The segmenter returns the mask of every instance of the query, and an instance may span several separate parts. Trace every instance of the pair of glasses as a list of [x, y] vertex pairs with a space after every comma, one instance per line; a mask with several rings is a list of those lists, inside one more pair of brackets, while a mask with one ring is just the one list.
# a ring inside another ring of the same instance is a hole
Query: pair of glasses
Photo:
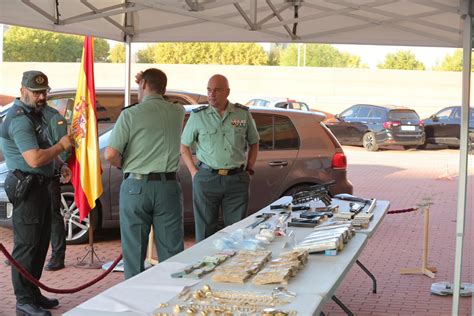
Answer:
[[42, 95], [46, 96], [48, 94], [49, 90], [50, 89], [44, 89], [46, 90], [42, 90], [34, 91], [30, 90], [33, 94], [36, 97], [40, 97], [38, 96]]

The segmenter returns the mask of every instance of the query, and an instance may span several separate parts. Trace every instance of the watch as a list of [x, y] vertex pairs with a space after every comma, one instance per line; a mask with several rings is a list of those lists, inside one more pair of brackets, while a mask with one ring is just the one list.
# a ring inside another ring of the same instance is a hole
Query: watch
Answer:
[[254, 175], [255, 171], [253, 169], [247, 168], [246, 171], [247, 173], [248, 171], [249, 175]]

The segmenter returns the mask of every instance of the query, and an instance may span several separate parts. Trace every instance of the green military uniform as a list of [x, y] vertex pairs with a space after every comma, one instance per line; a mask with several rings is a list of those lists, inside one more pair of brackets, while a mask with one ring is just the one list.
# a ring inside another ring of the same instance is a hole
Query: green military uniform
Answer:
[[[65, 257], [66, 245], [66, 233], [63, 216], [61, 215], [60, 208], [61, 204], [60, 175], [60, 165], [55, 165], [55, 174], [53, 179], [51, 182], [51, 197], [52, 201], [51, 212], [51, 246], [52, 250], [50, 263], [63, 266]], [[65, 135], [67, 135], [67, 123], [64, 117], [55, 109], [47, 105], [42, 112], [50, 131], [52, 144], [56, 144]], [[61, 156], [62, 160], [66, 162], [67, 156], [67, 152], [63, 152]]]
[[176, 178], [176, 174], [179, 164], [179, 154], [180, 138], [185, 111], [183, 106], [167, 102], [160, 96], [146, 96], [142, 103], [125, 109], [121, 114], [111, 134], [108, 145], [122, 154], [122, 167], [124, 174], [124, 180], [121, 184], [119, 205], [122, 249], [124, 257], [125, 278], [129, 278], [143, 271], [150, 228], [153, 224], [159, 261], [163, 261], [184, 249], [183, 236], [183, 216], [181, 187]]
[[[50, 182], [53, 175], [54, 167], [52, 162], [41, 167], [33, 168], [28, 165], [22, 156], [23, 152], [34, 149], [45, 149], [51, 146], [49, 131], [41, 113], [35, 113], [33, 109], [24, 104], [17, 98], [8, 112], [1, 127], [1, 143], [7, 166], [10, 171], [5, 180], [5, 190], [13, 205], [13, 213], [12, 217], [13, 227], [14, 246], [12, 254], [14, 259], [29, 272], [36, 280], [40, 279], [48, 248], [51, 231], [51, 215]], [[12, 267], [12, 281], [18, 304], [36, 304], [42, 294], [38, 287], [19, 274], [16, 268]], [[13, 195], [20, 176], [26, 176], [31, 173], [33, 177], [32, 184], [26, 196], [22, 199], [15, 199]]]
[[240, 220], [245, 216], [248, 206], [250, 179], [244, 168], [246, 161], [246, 150], [247, 144], [254, 144], [258, 142], [259, 138], [255, 123], [247, 107], [229, 102], [222, 117], [214, 107], [210, 106], [199, 107], [193, 111], [184, 129], [181, 142], [188, 147], [196, 146], [196, 154], [198, 159], [199, 172], [193, 177], [193, 204], [196, 232], [196, 240], [201, 241], [217, 231], [219, 209], [222, 208], [225, 226], [230, 225]]

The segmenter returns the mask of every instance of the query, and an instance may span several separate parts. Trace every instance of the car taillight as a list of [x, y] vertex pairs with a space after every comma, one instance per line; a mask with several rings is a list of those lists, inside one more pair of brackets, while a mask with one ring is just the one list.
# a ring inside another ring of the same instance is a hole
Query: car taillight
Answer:
[[388, 129], [392, 127], [400, 126], [401, 124], [401, 122], [395, 121], [387, 121], [383, 123], [383, 127], [386, 129]]
[[419, 121], [419, 126], [422, 127], [425, 125], [425, 122], [422, 120]]
[[340, 152], [336, 152], [333, 156], [332, 161], [332, 169], [346, 169], [347, 167], [347, 159], [344, 153]]

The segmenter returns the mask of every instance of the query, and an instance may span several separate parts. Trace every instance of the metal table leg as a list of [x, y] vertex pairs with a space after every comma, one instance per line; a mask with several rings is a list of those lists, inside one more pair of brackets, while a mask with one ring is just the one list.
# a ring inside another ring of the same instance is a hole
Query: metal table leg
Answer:
[[350, 309], [341, 301], [334, 295], [333, 294], [332, 299], [348, 316], [354, 316], [354, 315]]
[[377, 292], [377, 282], [375, 277], [362, 263], [358, 260], [356, 260], [357, 265], [372, 279], [373, 283], [373, 293], [376, 294]]

